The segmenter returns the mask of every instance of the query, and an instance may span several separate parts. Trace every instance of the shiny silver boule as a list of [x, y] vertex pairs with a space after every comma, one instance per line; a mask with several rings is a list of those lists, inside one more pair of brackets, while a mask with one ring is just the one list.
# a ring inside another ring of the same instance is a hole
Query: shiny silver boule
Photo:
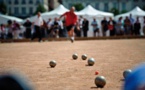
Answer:
[[82, 55], [82, 60], [86, 60], [87, 59], [87, 55], [85, 54]]
[[51, 60], [49, 63], [49, 64], [51, 67], [55, 67], [57, 63], [56, 62], [55, 60]]
[[78, 57], [78, 56], [76, 53], [72, 55], [72, 57], [75, 61]]
[[132, 70], [130, 69], [128, 69], [124, 71], [123, 74], [124, 79], [125, 78], [131, 73], [132, 73]]
[[88, 64], [89, 66], [93, 66], [95, 63], [95, 59], [93, 58], [89, 58], [88, 60]]
[[104, 76], [97, 76], [95, 79], [95, 85], [99, 88], [103, 88], [106, 84], [106, 80]]

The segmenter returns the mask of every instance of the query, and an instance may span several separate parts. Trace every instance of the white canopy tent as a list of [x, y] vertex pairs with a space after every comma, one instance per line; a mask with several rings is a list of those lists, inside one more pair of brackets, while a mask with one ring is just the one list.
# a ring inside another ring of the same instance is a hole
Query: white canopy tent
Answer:
[[128, 17], [131, 13], [134, 18], [138, 16], [141, 17], [145, 16], [145, 11], [144, 11], [137, 6], [138, 7], [136, 7], [132, 10], [126, 13], [115, 16], [115, 19], [117, 19], [122, 16], [124, 19], [127, 15]]
[[[115, 20], [118, 20], [119, 17], [123, 17], [123, 21], [124, 20], [126, 16], [130, 16], [131, 13], [133, 15], [131, 16], [135, 19], [133, 20], [136, 20], [136, 17], [140, 17], [139, 18], [141, 24], [141, 28], [142, 26], [143, 28], [143, 16], [145, 16], [145, 11], [144, 11], [137, 6], [138, 7], [136, 7], [132, 10], [126, 13], [115, 16]], [[140, 31], [141, 35], [143, 35], [142, 28], [141, 29]]]
[[48, 18], [53, 18], [58, 17], [64, 13], [68, 11], [70, 11], [62, 5], [59, 5], [57, 8], [52, 11], [44, 13], [41, 15], [43, 19], [48, 20]]
[[[16, 31], [14, 35], [14, 39], [15, 38], [19, 39], [17, 38], [21, 39], [23, 38], [19, 36], [19, 34], [24, 32], [24, 29], [22, 25], [21, 27], [22, 22], [23, 24], [23, 19], [22, 19], [16, 17], [5, 15], [0, 14], [0, 24], [8, 24], [8, 20], [15, 21], [21, 24], [20, 25], [20, 27], [21, 29]], [[8, 30], [7, 27], [5, 32], [7, 35], [8, 31]]]
[[7, 24], [7, 21], [10, 20], [14, 21], [15, 20], [17, 22], [22, 23], [24, 21], [21, 19], [16, 17], [5, 15], [0, 14], [0, 24]]
[[89, 5], [82, 10], [78, 12], [75, 13], [78, 15], [84, 16], [83, 17], [88, 19], [89, 21], [89, 27], [88, 36], [91, 37], [93, 36], [93, 32], [92, 28], [91, 23], [93, 20], [93, 18], [96, 18], [97, 21], [100, 29], [100, 35], [98, 36], [102, 36], [102, 32], [100, 22], [101, 24], [101, 20], [105, 17], [108, 19], [110, 17], [114, 18], [112, 17], [114, 17], [113, 13], [105, 12], [97, 10], [90, 5]]
[[[57, 8], [52, 11], [43, 13], [41, 14], [42, 18], [46, 21], [49, 19], [47, 18], [53, 18], [57, 17], [61, 15], [67, 11], [70, 11], [62, 5], [59, 5]], [[38, 15], [31, 17], [30, 16], [30, 21], [34, 21], [34, 20], [37, 16]]]
[[57, 8], [52, 11], [51, 11], [47, 13], [43, 13], [42, 16], [47, 15], [61, 15], [67, 11], [70, 11], [62, 5], [59, 5]]
[[84, 15], [82, 16], [86, 15], [89, 16], [102, 17], [113, 17], [114, 15], [112, 13], [106, 12], [101, 11], [97, 10], [90, 5], [89, 5], [82, 10], [75, 14], [80, 15]]

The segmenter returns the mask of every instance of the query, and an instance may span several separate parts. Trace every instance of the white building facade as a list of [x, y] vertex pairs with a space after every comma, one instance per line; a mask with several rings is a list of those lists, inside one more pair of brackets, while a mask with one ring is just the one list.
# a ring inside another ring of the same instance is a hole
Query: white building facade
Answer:
[[[64, 6], [69, 9], [73, 4], [80, 3], [85, 7], [88, 5], [90, 5], [97, 9], [102, 11], [106, 11], [108, 12], [113, 8], [115, 8], [119, 10], [120, 12], [124, 10], [127, 11], [129, 11], [133, 9], [134, 7], [139, 6], [141, 9], [144, 5], [145, 7], [145, 0], [4, 0], [0, 0], [0, 2], [4, 2], [6, 4], [7, 8], [7, 12], [10, 16], [11, 15], [19, 17], [28, 17], [32, 16], [35, 12], [39, 4], [45, 5], [44, 6], [49, 12], [49, 9], [50, 7], [54, 9], [58, 7], [60, 5], [59, 2], [60, 1], [61, 1]], [[49, 3], [50, 2], [52, 3]]]
[[132, 10], [137, 4], [139, 7], [143, 7], [144, 4], [145, 6], [145, 0], [63, 0], [63, 4], [66, 8], [70, 8], [73, 4], [80, 3], [85, 7], [88, 5], [91, 5], [95, 8], [102, 11], [109, 11], [113, 8], [115, 8], [119, 10], [120, 11], [127, 10], [125, 11], [129, 11]]
[[139, 6], [141, 9], [144, 5], [145, 7], [145, 0], [133, 0], [134, 4], [133, 2], [133, 7]]
[[6, 5], [7, 6], [7, 10], [8, 14], [19, 17], [23, 17], [32, 16], [36, 10], [39, 4], [40, 4], [44, 5], [44, 1], [42, 0], [3, 0], [3, 1]]

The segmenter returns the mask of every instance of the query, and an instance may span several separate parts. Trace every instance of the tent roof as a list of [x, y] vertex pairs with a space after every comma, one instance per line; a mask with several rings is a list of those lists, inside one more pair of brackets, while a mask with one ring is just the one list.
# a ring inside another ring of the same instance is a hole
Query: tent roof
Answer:
[[[77, 16], [78, 15], [85, 15], [92, 16], [103, 17], [106, 16], [111, 17], [115, 16], [111, 13], [100, 11], [95, 9], [90, 5], [89, 5], [82, 10], [78, 12], [75, 12]], [[49, 18], [53, 18], [63, 14], [64, 13], [70, 10], [66, 8], [62, 5], [59, 5], [57, 8], [52, 11], [43, 13], [41, 15], [44, 20], [47, 20]], [[32, 21], [38, 16], [34, 15], [36, 16], [30, 17], [31, 22]]]
[[84, 15], [97, 16], [113, 16], [113, 14], [111, 13], [101, 11], [97, 10], [90, 5], [89, 5], [82, 10], [78, 12], [77, 11], [78, 15]]
[[[52, 11], [43, 13], [41, 15], [44, 20], [47, 20], [49, 18], [55, 17], [59, 15], [61, 15], [67, 11], [70, 11], [62, 5], [59, 5], [57, 8]], [[31, 20], [29, 21], [34, 21], [37, 16], [37, 15], [34, 16], [29, 18]]]
[[5, 15], [0, 14], [0, 23], [2, 23], [6, 24], [8, 20], [12, 20], [13, 21], [14, 20], [20, 23], [24, 21], [23, 20], [19, 18], [11, 16]]
[[46, 15], [61, 15], [67, 11], [70, 11], [62, 5], [59, 5], [57, 8], [52, 11], [41, 14], [43, 15], [41, 16]]
[[122, 16], [123, 17], [130, 16], [128, 15], [132, 14], [132, 16], [145, 16], [145, 11], [144, 11], [137, 6], [138, 7], [136, 7], [132, 10], [126, 13], [122, 14], [116, 16], [115, 19], [116, 19]]

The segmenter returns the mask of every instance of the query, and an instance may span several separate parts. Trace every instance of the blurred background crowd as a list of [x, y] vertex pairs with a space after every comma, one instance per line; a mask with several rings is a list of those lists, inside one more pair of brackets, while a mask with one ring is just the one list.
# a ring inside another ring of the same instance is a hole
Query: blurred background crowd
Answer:
[[[139, 19], [139, 17], [133, 18], [131, 13], [130, 15], [125, 17], [126, 18], [120, 17], [116, 20], [115, 20], [111, 17], [107, 20], [105, 16], [101, 21], [97, 20], [97, 18], [92, 18], [92, 20], [91, 22], [82, 16], [80, 16], [78, 17], [78, 21], [75, 27], [75, 36], [78, 37], [90, 37], [87, 35], [91, 32], [88, 31], [92, 31], [91, 33], [93, 37], [108, 36], [134, 35], [141, 35], [140, 31], [143, 27], [143, 34], [145, 34], [145, 20], [145, 16], [142, 18], [144, 22], [143, 21], [144, 25], [142, 28], [141, 25], [141, 23]], [[33, 22], [28, 19], [27, 19], [22, 23], [20, 23], [14, 20], [9, 20], [8, 19], [7, 24], [1, 24], [0, 27], [0, 38], [3, 39], [16, 39], [31, 38], [35, 30], [33, 23]], [[67, 30], [65, 29], [64, 20], [59, 20], [58, 17], [54, 17], [56, 18], [49, 18], [48, 20], [44, 20], [43, 26], [41, 27], [42, 33], [41, 33], [43, 38], [47, 38], [51, 37], [52, 38], [67, 37]], [[89, 28], [90, 27], [92, 28]]]
[[70, 0], [72, 1], [66, 0], [0, 0], [0, 7], [1, 5], [0, 14], [0, 38], [3, 39], [18, 39], [31, 38], [35, 32], [34, 23], [34, 21], [36, 17], [37, 12], [40, 12], [44, 22], [44, 24], [41, 28], [42, 30], [41, 35], [42, 33], [43, 38], [47, 38], [51, 37], [54, 38], [67, 37], [67, 32], [64, 24], [65, 20], [64, 19], [58, 20], [59, 16], [63, 14], [64, 12], [69, 11], [70, 6], [75, 6], [76, 10], [75, 12], [78, 17], [78, 22], [76, 23], [75, 32], [75, 36], [78, 37], [92, 37], [113, 36], [121, 36], [128, 35], [132, 36], [134, 35], [141, 36], [145, 35], [145, 28], [144, 30], [145, 24], [145, 7], [144, 0], [108, 0], [104, 1], [96, 0], [91, 1], [85, 0]]

